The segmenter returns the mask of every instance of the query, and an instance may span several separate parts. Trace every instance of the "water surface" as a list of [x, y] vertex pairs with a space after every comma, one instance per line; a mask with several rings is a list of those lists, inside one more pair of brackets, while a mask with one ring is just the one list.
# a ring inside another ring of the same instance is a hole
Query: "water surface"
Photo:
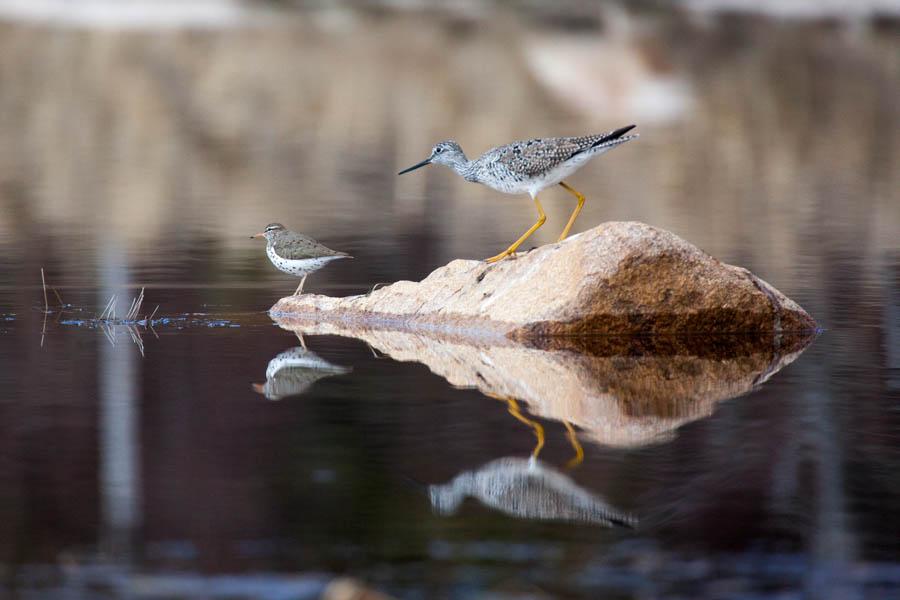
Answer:
[[[397, 180], [395, 171], [424, 157], [432, 141], [453, 135], [474, 152], [513, 138], [614, 128], [643, 114], [627, 101], [604, 115], [579, 112], [541, 78], [547, 48], [584, 48], [585, 39], [565, 31], [387, 18], [248, 31], [117, 34], [5, 25], [0, 46], [0, 348], [0, 555], [4, 593], [12, 597], [229, 597], [314, 597], [332, 576], [346, 573], [402, 598], [473, 597], [887, 598], [900, 596], [900, 279], [898, 165], [896, 38], [873, 33], [850, 39], [826, 28], [750, 28], [656, 35], [670, 58], [663, 71], [680, 78], [693, 100], [675, 119], [642, 123], [642, 139], [613, 151], [572, 179], [590, 198], [576, 230], [610, 219], [639, 219], [674, 231], [725, 261], [746, 266], [804, 306], [825, 329], [808, 347], [786, 347], [767, 339], [628, 345], [561, 356], [536, 350], [451, 348], [432, 341], [298, 336], [275, 325], [265, 311], [297, 283], [273, 270], [250, 235], [275, 219], [357, 256], [311, 276], [307, 290], [330, 294], [362, 293], [378, 282], [419, 278], [453, 258], [492, 256], [534, 220], [528, 198], [502, 197], [433, 168]], [[106, 328], [85, 322], [117, 294], [119, 316], [143, 286], [145, 315], [159, 305], [156, 327]], [[573, 204], [564, 192], [547, 191], [548, 223], [533, 243], [553, 241]], [[646, 41], [600, 38], [623, 54], [647, 57]], [[40, 268], [51, 289], [45, 324]], [[14, 57], [29, 52], [29, 70]]]

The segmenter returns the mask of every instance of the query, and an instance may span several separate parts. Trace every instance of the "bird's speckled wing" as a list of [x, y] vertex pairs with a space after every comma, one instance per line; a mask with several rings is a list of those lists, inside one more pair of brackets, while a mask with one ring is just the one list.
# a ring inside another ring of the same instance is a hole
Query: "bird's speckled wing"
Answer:
[[274, 242], [274, 248], [276, 253], [284, 259], [293, 260], [299, 260], [333, 256], [345, 256], [346, 253], [333, 250], [321, 244], [315, 240], [301, 234], [290, 232], [279, 236]]
[[628, 131], [632, 129], [633, 125], [607, 133], [573, 137], [540, 138], [523, 141], [519, 141], [490, 150], [486, 155], [493, 155], [494, 160], [506, 166], [511, 172], [529, 177], [536, 176], [547, 172], [583, 152], [615, 142], [626, 141], [632, 137], [621, 137]]
[[565, 162], [574, 156], [591, 148], [603, 136], [584, 136], [580, 137], [542, 138], [524, 141], [518, 141], [495, 149], [491, 152], [497, 155], [496, 161], [504, 165], [512, 172], [530, 177], [544, 173]]

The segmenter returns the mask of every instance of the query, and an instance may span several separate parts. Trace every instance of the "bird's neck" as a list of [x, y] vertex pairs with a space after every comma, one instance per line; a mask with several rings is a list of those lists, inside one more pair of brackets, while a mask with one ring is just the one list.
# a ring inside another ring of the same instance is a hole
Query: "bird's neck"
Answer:
[[464, 153], [460, 152], [452, 156], [448, 161], [447, 166], [452, 169], [464, 178], [471, 169], [473, 162], [468, 159]]

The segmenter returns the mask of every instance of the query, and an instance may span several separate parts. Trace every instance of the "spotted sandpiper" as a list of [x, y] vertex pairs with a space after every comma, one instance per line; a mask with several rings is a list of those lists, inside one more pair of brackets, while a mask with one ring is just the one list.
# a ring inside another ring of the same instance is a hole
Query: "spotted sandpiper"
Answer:
[[457, 142], [450, 140], [440, 142], [433, 147], [430, 157], [402, 171], [401, 175], [432, 163], [446, 165], [468, 181], [484, 184], [500, 192], [511, 194], [529, 193], [534, 201], [539, 215], [536, 223], [503, 252], [485, 260], [489, 262], [495, 262], [513, 254], [521, 244], [545, 222], [546, 216], [536, 195], [545, 188], [558, 184], [577, 198], [577, 205], [561, 234], [558, 241], [565, 239], [586, 201], [583, 195], [563, 181], [589, 160], [620, 144], [636, 138], [638, 134], [624, 135], [636, 126], [630, 125], [607, 133], [575, 137], [540, 138], [515, 142], [489, 150], [477, 159], [469, 160]]
[[266, 254], [274, 266], [283, 272], [303, 278], [293, 295], [301, 294], [307, 276], [334, 260], [352, 257], [346, 253], [330, 249], [309, 237], [289, 230], [279, 223], [270, 223], [263, 232], [255, 234], [251, 238], [265, 238], [267, 242]]

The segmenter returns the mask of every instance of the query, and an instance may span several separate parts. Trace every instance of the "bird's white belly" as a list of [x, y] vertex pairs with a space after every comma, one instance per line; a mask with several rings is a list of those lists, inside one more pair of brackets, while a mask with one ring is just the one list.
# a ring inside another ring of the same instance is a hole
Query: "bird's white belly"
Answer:
[[341, 256], [332, 256], [317, 258], [295, 260], [282, 258], [276, 254], [273, 248], [267, 248], [267, 256], [275, 267], [283, 272], [297, 276], [302, 276], [315, 271], [321, 268], [329, 262]]
[[523, 191], [530, 193], [533, 197], [542, 190], [559, 183], [567, 178], [575, 172], [589, 160], [601, 152], [592, 154], [587, 151], [559, 165], [543, 174], [536, 177], [528, 181]]
[[558, 165], [549, 171], [528, 177], [517, 177], [513, 175], [500, 178], [484, 178], [483, 183], [500, 192], [511, 194], [522, 194], [527, 193], [534, 196], [542, 190], [559, 183], [571, 175], [588, 161], [608, 149], [598, 149], [592, 152], [586, 152], [579, 154], [567, 161]]
[[511, 180], [505, 181], [499, 180], [497, 181], [486, 181], [485, 184], [489, 187], [498, 191], [509, 194], [518, 194], [529, 193], [531, 188], [530, 181], [519, 181]]

